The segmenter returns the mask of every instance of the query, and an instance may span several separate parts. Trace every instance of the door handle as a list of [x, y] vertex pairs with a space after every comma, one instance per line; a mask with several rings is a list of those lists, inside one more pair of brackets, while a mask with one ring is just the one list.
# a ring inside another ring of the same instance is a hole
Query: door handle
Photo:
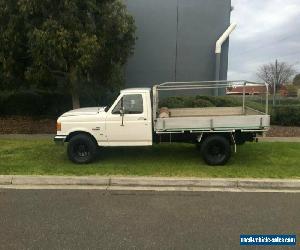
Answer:
[[144, 117], [139, 117], [138, 120], [148, 120]]

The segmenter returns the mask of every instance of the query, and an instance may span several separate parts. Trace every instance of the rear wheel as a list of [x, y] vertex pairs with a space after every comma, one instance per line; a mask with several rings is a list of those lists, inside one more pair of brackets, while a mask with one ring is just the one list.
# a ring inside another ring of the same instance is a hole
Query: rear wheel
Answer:
[[72, 137], [69, 142], [67, 151], [69, 159], [73, 162], [79, 164], [84, 164], [92, 162], [96, 156], [97, 146], [96, 142], [89, 136], [84, 134], [79, 134]]
[[201, 146], [201, 153], [204, 160], [207, 164], [215, 166], [218, 165], [224, 165], [227, 163], [231, 156], [231, 147], [229, 141], [224, 137], [220, 135], [214, 135], [207, 137], [203, 142]]

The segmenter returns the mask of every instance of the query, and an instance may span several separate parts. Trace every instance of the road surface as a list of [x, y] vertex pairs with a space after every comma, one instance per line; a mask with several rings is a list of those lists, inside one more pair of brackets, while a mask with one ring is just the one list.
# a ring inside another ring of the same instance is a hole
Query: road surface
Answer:
[[18, 190], [0, 189], [0, 248], [5, 250], [14, 249], [145, 249], [240, 249], [239, 242], [239, 234], [297, 234], [299, 246], [300, 230], [300, 193], [242, 193], [220, 192], [153, 192], [121, 191], [81, 190]]

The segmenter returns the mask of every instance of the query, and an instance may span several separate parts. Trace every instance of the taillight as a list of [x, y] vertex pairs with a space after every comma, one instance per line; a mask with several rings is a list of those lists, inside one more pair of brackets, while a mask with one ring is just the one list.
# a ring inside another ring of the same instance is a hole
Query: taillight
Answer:
[[56, 125], [56, 129], [57, 131], [61, 131], [61, 123], [57, 122]]

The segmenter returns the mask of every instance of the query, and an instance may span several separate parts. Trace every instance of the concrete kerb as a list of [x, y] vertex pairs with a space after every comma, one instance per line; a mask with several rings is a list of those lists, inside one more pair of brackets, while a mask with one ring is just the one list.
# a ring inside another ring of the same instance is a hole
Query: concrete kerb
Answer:
[[8, 175], [0, 175], [0, 185], [8, 185], [12, 184], [12, 176]]
[[110, 178], [108, 177], [86, 176], [80, 177], [74, 176], [13, 176], [12, 179], [12, 185], [87, 185], [104, 186], [108, 186], [109, 184]]
[[61, 185], [70, 186], [95, 186], [108, 188], [121, 187], [124, 189], [128, 188], [137, 187], [143, 188], [149, 187], [160, 188], [158, 187], [167, 188], [209, 188], [238, 189], [262, 189], [285, 190], [300, 190], [300, 179], [289, 180], [281, 179], [251, 179], [217, 178], [209, 179], [211, 178], [183, 178], [151, 177], [128, 177], [106, 176], [84, 176], [80, 177], [76, 176], [31, 176], [9, 175], [0, 175], [0, 185], [31, 186], [29, 185], [43, 186], [52, 185], [57, 186]]
[[221, 187], [232, 188], [237, 187], [237, 180], [229, 179], [211, 179], [189, 178], [175, 178], [153, 177], [111, 177], [110, 186], [135, 186], [144, 187], [142, 186], [149, 187]]
[[261, 189], [276, 189], [281, 190], [279, 189], [292, 190], [300, 190], [300, 180], [283, 180], [273, 179], [275, 180], [269, 179], [265, 179], [249, 180], [245, 180], [242, 179], [238, 180], [238, 188], [250, 188]]

